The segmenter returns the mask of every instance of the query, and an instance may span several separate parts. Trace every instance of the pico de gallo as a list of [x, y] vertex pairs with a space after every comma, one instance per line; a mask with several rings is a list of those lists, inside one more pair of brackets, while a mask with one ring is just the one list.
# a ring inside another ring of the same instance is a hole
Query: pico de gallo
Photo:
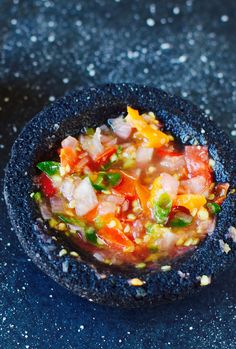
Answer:
[[54, 160], [46, 160], [36, 164], [40, 174], [35, 177], [36, 191], [30, 195], [39, 206], [43, 219], [47, 221], [49, 226], [70, 239], [72, 243], [101, 262], [111, 265], [132, 265], [137, 268], [154, 267], [194, 249], [206, 236], [214, 230], [216, 215], [220, 212], [222, 203], [226, 197], [229, 183], [215, 183], [213, 174], [214, 160], [209, 158], [207, 146], [178, 144], [170, 133], [163, 131], [163, 125], [152, 112], [142, 113], [128, 106], [126, 114], [113, 119], [109, 119], [107, 124], [96, 128], [86, 128], [76, 137], [68, 136], [62, 141]]

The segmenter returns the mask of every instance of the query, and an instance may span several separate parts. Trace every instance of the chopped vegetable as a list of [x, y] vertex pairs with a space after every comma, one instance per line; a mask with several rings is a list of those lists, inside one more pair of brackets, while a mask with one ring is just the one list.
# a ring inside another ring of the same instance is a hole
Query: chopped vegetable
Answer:
[[49, 176], [52, 176], [59, 173], [60, 165], [60, 163], [59, 162], [51, 161], [45, 161], [37, 164], [37, 168], [39, 169]]
[[67, 170], [67, 172], [71, 172], [76, 164], [77, 164], [79, 159], [78, 158], [76, 151], [72, 148], [68, 147], [63, 147], [65, 148], [61, 148], [60, 152], [60, 156], [61, 166]]
[[182, 194], [184, 195], [177, 195], [176, 200], [175, 198], [174, 204], [177, 206], [183, 206], [187, 208], [190, 212], [194, 210], [194, 209], [198, 210], [207, 203], [206, 198], [202, 195], [186, 194]]
[[207, 206], [208, 210], [209, 208], [210, 213], [214, 215], [219, 213], [221, 210], [221, 208], [217, 203], [213, 202], [212, 203], [208, 203]]
[[170, 197], [167, 193], [164, 193], [159, 196], [159, 198], [154, 203], [154, 208], [153, 213], [154, 211], [154, 217], [157, 223], [161, 224], [165, 224], [168, 218], [168, 216], [171, 210], [172, 205], [172, 201]]
[[157, 129], [157, 130], [151, 127], [142, 117], [139, 113], [138, 110], [136, 110], [130, 107], [127, 107], [128, 114], [126, 118], [127, 122], [129, 122], [132, 126], [132, 127], [136, 128], [141, 135], [147, 140], [146, 146], [155, 148], [159, 148], [168, 143], [169, 141], [169, 137], [164, 133]]
[[51, 179], [44, 173], [43, 173], [39, 175], [37, 179], [37, 183], [38, 183], [44, 195], [49, 198], [55, 195], [57, 191], [55, 187], [54, 187]]

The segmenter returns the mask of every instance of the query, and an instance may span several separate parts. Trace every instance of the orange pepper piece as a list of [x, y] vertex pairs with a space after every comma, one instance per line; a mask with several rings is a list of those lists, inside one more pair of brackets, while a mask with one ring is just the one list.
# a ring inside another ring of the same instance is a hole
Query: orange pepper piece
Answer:
[[128, 115], [126, 116], [126, 120], [130, 123], [132, 127], [136, 128], [139, 132], [147, 141], [146, 146], [148, 147], [159, 148], [168, 143], [170, 139], [169, 140], [169, 136], [162, 132], [163, 131], [153, 129], [142, 117], [139, 113], [138, 110], [136, 110], [128, 106], [127, 109]]
[[150, 195], [150, 191], [143, 185], [138, 181], [136, 181], [135, 184], [135, 189], [140, 201], [141, 205], [142, 208], [144, 212], [148, 212], [149, 210], [147, 205]]
[[62, 167], [67, 168], [65, 167], [69, 166], [71, 170], [73, 169], [78, 162], [78, 156], [76, 151], [69, 147], [65, 147], [60, 149], [60, 159]]
[[114, 228], [110, 228], [106, 226], [106, 227], [101, 228], [98, 232], [99, 237], [104, 240], [107, 244], [119, 250], [125, 250], [125, 249], [131, 253], [134, 249], [134, 244], [121, 230]]
[[188, 194], [184, 194], [182, 195], [177, 195], [176, 199], [174, 201], [174, 205], [177, 206], [183, 206], [187, 208], [190, 212], [196, 209], [198, 210], [207, 203], [206, 198], [202, 195]]

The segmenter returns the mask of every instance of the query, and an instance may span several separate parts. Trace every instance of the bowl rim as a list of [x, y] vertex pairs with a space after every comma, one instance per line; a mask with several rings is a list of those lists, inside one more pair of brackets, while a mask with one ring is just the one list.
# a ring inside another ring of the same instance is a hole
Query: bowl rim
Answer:
[[[151, 111], [159, 110], [158, 118], [164, 121], [165, 127], [182, 140], [186, 139], [190, 143], [197, 139], [201, 145], [208, 142], [210, 154], [216, 159], [218, 178], [227, 178], [232, 188], [236, 187], [235, 170], [236, 158], [235, 145], [222, 130], [218, 129], [201, 111], [191, 103], [179, 97], [171, 95], [157, 88], [143, 85], [122, 83], [120, 84], [106, 84], [93, 87], [75, 89], [46, 107], [27, 123], [17, 138], [12, 148], [11, 157], [5, 170], [4, 189], [4, 195], [12, 225], [25, 251], [37, 266], [56, 281], [75, 293], [92, 301], [112, 305], [118, 305], [133, 307], [149, 304], [155, 304], [161, 301], [181, 298], [194, 290], [200, 289], [200, 279], [202, 275], [212, 276], [218, 274], [234, 261], [236, 254], [236, 245], [233, 240], [228, 234], [229, 227], [236, 226], [235, 209], [235, 193], [229, 194], [222, 207], [222, 211], [218, 217], [214, 233], [210, 236], [190, 255], [186, 255], [179, 261], [174, 261], [170, 271], [133, 272], [126, 274], [119, 270], [108, 268], [103, 269], [76, 259], [68, 255], [58, 260], [57, 256], [58, 250], [48, 251], [56, 244], [51, 238], [45, 234], [45, 226], [39, 221], [35, 220], [35, 207], [29, 203], [29, 180], [32, 186], [32, 178], [28, 178], [31, 158], [41, 144], [42, 139], [46, 139], [53, 144], [52, 137], [56, 135], [55, 140], [65, 133], [62, 129], [64, 124], [68, 121], [87, 122], [89, 116], [94, 119], [94, 113], [102, 108], [120, 109], [122, 105], [129, 104], [135, 107], [142, 107]], [[138, 287], [130, 285], [129, 281], [132, 277], [138, 277], [144, 283]], [[229, 253], [224, 253], [220, 240], [229, 245], [231, 249]], [[30, 138], [30, 144], [25, 144]], [[64, 272], [67, 267], [69, 272]], [[29, 153], [31, 157], [27, 159]]]

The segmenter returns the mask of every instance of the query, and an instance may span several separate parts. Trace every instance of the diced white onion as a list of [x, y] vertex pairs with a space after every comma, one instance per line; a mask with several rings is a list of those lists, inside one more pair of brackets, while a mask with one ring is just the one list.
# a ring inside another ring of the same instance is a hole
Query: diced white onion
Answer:
[[153, 154], [154, 150], [153, 148], [139, 147], [137, 150], [136, 157], [136, 161], [138, 165], [143, 165], [151, 161], [152, 159]]
[[104, 201], [100, 203], [98, 209], [98, 214], [100, 215], [104, 215], [112, 213], [115, 213], [117, 207], [115, 203], [106, 201]]
[[165, 231], [167, 232], [164, 232], [163, 236], [160, 242], [160, 249], [163, 250], [167, 251], [171, 249], [175, 244], [178, 238], [178, 236], [169, 231]]
[[104, 148], [102, 144], [101, 143], [101, 130], [98, 126], [95, 133], [92, 137], [88, 136], [81, 135], [80, 138], [81, 145], [83, 149], [84, 150], [88, 151], [89, 155], [94, 159], [96, 159], [97, 155], [98, 155], [103, 152]]
[[109, 119], [108, 121], [112, 128], [114, 133], [119, 137], [123, 139], [127, 139], [130, 136], [132, 129], [131, 127], [121, 115], [120, 117], [113, 119]]
[[53, 196], [50, 200], [51, 209], [53, 213], [60, 213], [64, 211], [64, 202], [62, 198], [61, 197]]
[[206, 180], [204, 176], [197, 176], [190, 179], [180, 181], [180, 188], [179, 192], [181, 193], [194, 194], [202, 194], [206, 189], [206, 184], [207, 186]]
[[79, 143], [77, 139], [71, 136], [69, 136], [66, 138], [61, 142], [62, 148], [69, 147], [75, 150], [77, 147]]
[[181, 156], [166, 156], [161, 159], [160, 164], [160, 165], [163, 169], [163, 170], [167, 169], [172, 173], [176, 172], [177, 171], [182, 168], [185, 164], [185, 161], [184, 156], [180, 155]]
[[121, 195], [106, 195], [106, 196], [105, 200], [109, 202], [115, 203], [117, 205], [122, 205], [125, 199], [125, 197]]
[[167, 173], [161, 173], [161, 179], [162, 187], [164, 191], [165, 192], [169, 194], [171, 198], [175, 198], [177, 194], [179, 185], [179, 181], [173, 176]]
[[82, 216], [86, 214], [97, 206], [98, 202], [96, 194], [94, 190], [88, 177], [86, 177], [86, 178], [82, 180], [76, 188], [74, 192], [74, 198], [76, 201], [75, 209], [78, 216]]
[[52, 214], [47, 204], [43, 202], [42, 204], [41, 202], [39, 209], [40, 207], [41, 216], [42, 214], [43, 219], [47, 220], [51, 218], [52, 216]]
[[74, 182], [72, 178], [65, 178], [62, 183], [60, 190], [63, 196], [69, 201], [71, 201], [73, 198], [73, 196], [75, 188]]

